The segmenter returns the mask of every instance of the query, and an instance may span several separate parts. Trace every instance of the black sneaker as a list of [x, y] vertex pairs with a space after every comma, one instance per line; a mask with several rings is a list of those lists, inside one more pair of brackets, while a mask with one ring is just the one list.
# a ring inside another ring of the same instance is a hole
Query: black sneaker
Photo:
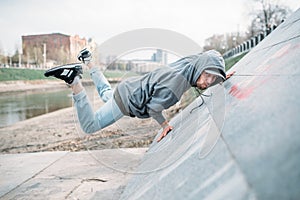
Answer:
[[77, 57], [79, 61], [83, 62], [84, 64], [88, 64], [91, 60], [92, 59], [92, 55], [88, 49], [86, 48], [84, 48], [84, 49], [80, 51]]
[[56, 67], [50, 69], [45, 72], [44, 74], [46, 77], [53, 76], [57, 78], [65, 81], [66, 83], [71, 84], [76, 76], [80, 76], [81, 78], [82, 70], [82, 66], [80, 63], [77, 63], [73, 64], [69, 64]]

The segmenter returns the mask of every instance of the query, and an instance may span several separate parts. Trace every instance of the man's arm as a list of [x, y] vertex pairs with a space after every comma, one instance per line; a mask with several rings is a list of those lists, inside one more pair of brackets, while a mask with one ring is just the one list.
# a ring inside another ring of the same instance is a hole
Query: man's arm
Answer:
[[232, 71], [234, 72], [231, 72], [226, 75], [226, 81], [228, 79], [232, 76], [233, 76], [236, 71]]
[[161, 125], [163, 129], [163, 131], [160, 136], [157, 140], [157, 142], [160, 142], [173, 128], [173, 127], [169, 125], [168, 121], [166, 121], [161, 124]]
[[[163, 130], [161, 134], [157, 140], [157, 142], [160, 142], [172, 129], [173, 131], [173, 126], [170, 126], [168, 122], [169, 121], [165, 121], [161, 124], [160, 124], [163, 129]], [[226, 80], [230, 78], [230, 77], [234, 75], [235, 71], [231, 72], [226, 75]]]

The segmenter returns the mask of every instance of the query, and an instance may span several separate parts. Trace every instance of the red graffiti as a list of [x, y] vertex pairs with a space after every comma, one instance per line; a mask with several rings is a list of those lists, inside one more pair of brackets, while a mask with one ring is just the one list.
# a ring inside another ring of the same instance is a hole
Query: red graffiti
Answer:
[[248, 97], [254, 90], [254, 87], [250, 87], [242, 89], [239, 88], [237, 84], [236, 84], [232, 86], [229, 92], [231, 95], [239, 99], [244, 99]]
[[[256, 68], [255, 73], [252, 77], [247, 79], [240, 83], [233, 85], [230, 89], [229, 94], [230, 94], [240, 100], [248, 98], [253, 92], [256, 89], [260, 87], [270, 80], [272, 78], [277, 78], [268, 73], [268, 71], [273, 67], [279, 66], [280, 65], [276, 65], [279, 59], [282, 59], [287, 56], [290, 51], [299, 48], [300, 46], [299, 44], [292, 46], [291, 44], [287, 44], [278, 50], [272, 55], [265, 59], [263, 63], [262, 63]], [[262, 75], [260, 76], [256, 76], [255, 74]]]

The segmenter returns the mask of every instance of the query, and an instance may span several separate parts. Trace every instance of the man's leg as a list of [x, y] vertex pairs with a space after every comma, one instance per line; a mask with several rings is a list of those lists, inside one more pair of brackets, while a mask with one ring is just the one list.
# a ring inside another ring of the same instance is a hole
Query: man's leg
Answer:
[[86, 49], [81, 50], [78, 55], [77, 57], [79, 61], [80, 61], [84, 64], [89, 68], [90, 75], [97, 89], [97, 91], [101, 99], [105, 102], [112, 98], [113, 94], [113, 92], [111, 86], [100, 70], [100, 69], [95, 66], [92, 61], [92, 54], [89, 50], [85, 48]]
[[80, 123], [82, 130], [87, 133], [93, 133], [110, 125], [120, 119], [123, 115], [113, 98], [111, 98], [99, 109], [94, 113], [88, 97], [80, 81], [77, 84], [71, 85], [72, 90], [74, 95], [73, 97], [75, 106], [77, 111], [78, 119]]
[[101, 99], [105, 102], [112, 98], [113, 94], [113, 91], [110, 84], [105, 77], [98, 67], [94, 66], [93, 63], [86, 64], [89, 68], [90, 75], [97, 89], [97, 91]]
[[80, 77], [82, 73], [82, 69], [81, 64], [70, 64], [66, 65], [60, 66], [50, 69], [45, 72], [45, 76], [50, 77], [48, 76], [53, 76], [59, 79], [63, 80], [72, 88], [74, 101], [77, 112], [78, 118], [81, 126], [84, 132], [88, 133], [92, 133], [105, 127], [120, 119], [123, 115], [119, 108], [116, 104], [114, 99], [110, 97], [110, 101], [106, 102], [104, 106], [99, 109], [96, 113], [94, 113], [92, 107], [80, 80]]

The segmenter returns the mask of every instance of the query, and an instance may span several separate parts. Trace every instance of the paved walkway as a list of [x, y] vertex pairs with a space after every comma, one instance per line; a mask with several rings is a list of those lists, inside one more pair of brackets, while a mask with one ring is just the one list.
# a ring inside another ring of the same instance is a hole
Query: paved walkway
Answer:
[[131, 173], [138, 164], [146, 149], [141, 148], [139, 149], [113, 149], [84, 152], [47, 152], [37, 153], [15, 154], [8, 154], [0, 155], [0, 199], [92, 199], [118, 199], [126, 184]]

